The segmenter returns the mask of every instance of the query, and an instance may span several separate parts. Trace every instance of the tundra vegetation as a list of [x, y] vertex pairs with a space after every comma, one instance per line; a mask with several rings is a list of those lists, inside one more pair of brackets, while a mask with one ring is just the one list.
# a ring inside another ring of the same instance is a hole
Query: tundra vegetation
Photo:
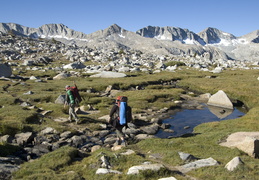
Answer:
[[[259, 88], [257, 78], [259, 74], [258, 70], [234, 70], [228, 69], [218, 74], [194, 70], [187, 67], [183, 67], [175, 72], [164, 72], [151, 74], [145, 73], [130, 73], [124, 78], [92, 78], [87, 74], [80, 77], [72, 77], [60, 80], [49, 80], [40, 83], [31, 80], [21, 83], [0, 80], [1, 89], [0, 112], [0, 135], [8, 134], [13, 135], [20, 132], [33, 131], [37, 132], [47, 127], [52, 127], [61, 132], [68, 130], [73, 131], [73, 127], [62, 123], [53, 121], [54, 118], [61, 117], [67, 118], [67, 109], [63, 109], [63, 105], [53, 103], [59, 95], [65, 94], [64, 89], [65, 85], [76, 82], [84, 99], [81, 105], [91, 104], [99, 113], [83, 115], [79, 115], [83, 122], [77, 126], [86, 127], [92, 130], [98, 129], [100, 121], [106, 122], [97, 118], [109, 113], [115, 99], [102, 96], [98, 93], [90, 93], [86, 90], [105, 91], [106, 87], [110, 85], [121, 90], [117, 95], [127, 95], [134, 114], [146, 109], [167, 107], [172, 109], [177, 105], [171, 100], [179, 100], [181, 94], [193, 91], [197, 95], [201, 93], [215, 93], [219, 90], [223, 90], [231, 99], [242, 101], [249, 110], [247, 114], [240, 118], [216, 122], [205, 123], [195, 127], [194, 131], [197, 135], [189, 137], [182, 137], [167, 139], [156, 138], [143, 140], [135, 144], [131, 144], [125, 148], [133, 150], [137, 153], [127, 156], [119, 156], [120, 151], [113, 151], [109, 148], [104, 147], [92, 153], [81, 160], [76, 160], [77, 149], [72, 147], [63, 147], [45, 155], [33, 161], [22, 164], [20, 169], [14, 175], [13, 179], [119, 179], [152, 179], [156, 180], [162, 177], [173, 176], [179, 180], [188, 178], [174, 171], [173, 167], [184, 163], [179, 157], [178, 152], [186, 152], [200, 158], [207, 158], [212, 157], [221, 163], [216, 166], [200, 168], [187, 173], [187, 175], [200, 179], [259, 179], [259, 159], [254, 159], [238, 149], [232, 149], [218, 145], [231, 133], [242, 131], [259, 131]], [[126, 175], [127, 171], [131, 166], [138, 165], [146, 161], [163, 163], [167, 168], [158, 172], [144, 171], [137, 175]], [[105, 154], [109, 157], [112, 169], [120, 171], [124, 174], [117, 174], [95, 175], [96, 170], [99, 166], [98, 161], [100, 154]], [[42, 120], [37, 114], [36, 109], [29, 109], [18, 104], [21, 100], [41, 108], [52, 112]], [[224, 166], [235, 156], [239, 157], [246, 163], [230, 173]], [[0, 156], [10, 155], [20, 148], [6, 144], [0, 144]], [[177, 88], [173, 88], [169, 85], [153, 85], [153, 82], [165, 82], [178, 79]], [[156, 159], [149, 158], [151, 154], [159, 154], [160, 158]], [[23, 76], [31, 76], [32, 72], [24, 70]], [[130, 90], [135, 86], [146, 87], [141, 90]], [[37, 77], [45, 77], [45, 73], [39, 73]], [[51, 77], [57, 73], [49, 71]], [[25, 94], [31, 90], [33, 94]]]

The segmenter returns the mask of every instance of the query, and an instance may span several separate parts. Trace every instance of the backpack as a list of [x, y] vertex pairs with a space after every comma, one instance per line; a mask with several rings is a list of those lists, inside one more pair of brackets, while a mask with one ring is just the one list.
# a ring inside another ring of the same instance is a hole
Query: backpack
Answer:
[[68, 90], [67, 93], [68, 97], [67, 102], [71, 104], [75, 104], [75, 99], [72, 91], [70, 90]]
[[75, 100], [76, 104], [79, 104], [82, 100], [81, 96], [80, 96], [78, 88], [75, 86], [71, 87], [69, 89], [72, 93]]
[[128, 114], [128, 108], [129, 108], [127, 104], [127, 97], [125, 96], [118, 96], [117, 99], [117, 105], [119, 109], [118, 117], [120, 125], [126, 125], [129, 120], [128, 116], [129, 112]]

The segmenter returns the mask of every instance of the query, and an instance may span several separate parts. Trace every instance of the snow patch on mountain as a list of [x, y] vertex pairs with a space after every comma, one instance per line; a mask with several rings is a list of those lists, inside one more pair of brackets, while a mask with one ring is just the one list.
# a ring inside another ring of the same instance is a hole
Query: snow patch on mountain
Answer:
[[216, 43], [211, 43], [208, 45], [215, 46], [233, 46], [242, 45], [249, 44], [249, 43], [246, 39], [242, 38], [240, 39], [231, 39], [233, 40], [225, 39], [218, 39], [218, 42]]
[[86, 39], [72, 38], [73, 37], [70, 38], [65, 36], [59, 35], [52, 35], [54, 36], [50, 35], [45, 36], [47, 35], [39, 35], [40, 38], [50, 38], [48, 39], [54, 38], [61, 39], [65, 39], [70, 41], [71, 40], [83, 41], [87, 42], [90, 41]]
[[123, 29], [121, 29], [121, 34], [120, 32], [119, 37], [123, 38], [127, 38], [123, 35]]
[[[160, 34], [156, 36], [154, 36], [155, 39], [160, 40], [170, 40], [173, 38], [168, 38], [170, 37], [163, 35], [165, 34]], [[145, 37], [147, 37], [146, 35]], [[149, 38], [150, 38], [150, 37], [149, 36]]]

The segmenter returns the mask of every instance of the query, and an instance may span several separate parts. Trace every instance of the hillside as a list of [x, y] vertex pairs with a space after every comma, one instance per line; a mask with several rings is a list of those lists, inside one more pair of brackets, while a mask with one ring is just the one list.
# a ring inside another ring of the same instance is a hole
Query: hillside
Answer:
[[37, 28], [31, 28], [12, 23], [0, 23], [0, 32], [6, 33], [12, 30], [13, 33], [32, 38], [46, 38], [50, 39], [53, 38], [69, 45], [75, 44], [82, 47], [88, 47], [94, 49], [109, 51], [113, 49], [117, 49], [138, 50], [148, 54], [187, 57], [198, 55], [198, 59], [206, 60], [208, 58], [213, 61], [222, 60], [222, 61], [235, 60], [252, 64], [258, 61], [257, 51], [258, 47], [258, 43], [257, 41], [258, 35], [257, 31], [248, 34], [240, 37], [236, 37], [230, 33], [224, 32], [215, 28], [210, 27], [197, 34], [189, 30], [176, 27], [156, 27], [148, 26], [141, 29], [136, 32], [130, 32], [115, 24], [112, 25], [106, 29], [97, 31], [90, 34], [86, 34], [73, 30], [62, 24], [47, 24]]

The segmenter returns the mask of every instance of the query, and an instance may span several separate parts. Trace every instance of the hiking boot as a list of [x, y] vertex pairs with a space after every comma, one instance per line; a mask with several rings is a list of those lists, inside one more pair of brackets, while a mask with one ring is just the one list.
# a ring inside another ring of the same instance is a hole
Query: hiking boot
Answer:
[[112, 145], [116, 146], [119, 145], [119, 140], [116, 140], [114, 144]]
[[125, 148], [126, 144], [125, 140], [124, 139], [121, 144], [121, 146], [124, 146]]

